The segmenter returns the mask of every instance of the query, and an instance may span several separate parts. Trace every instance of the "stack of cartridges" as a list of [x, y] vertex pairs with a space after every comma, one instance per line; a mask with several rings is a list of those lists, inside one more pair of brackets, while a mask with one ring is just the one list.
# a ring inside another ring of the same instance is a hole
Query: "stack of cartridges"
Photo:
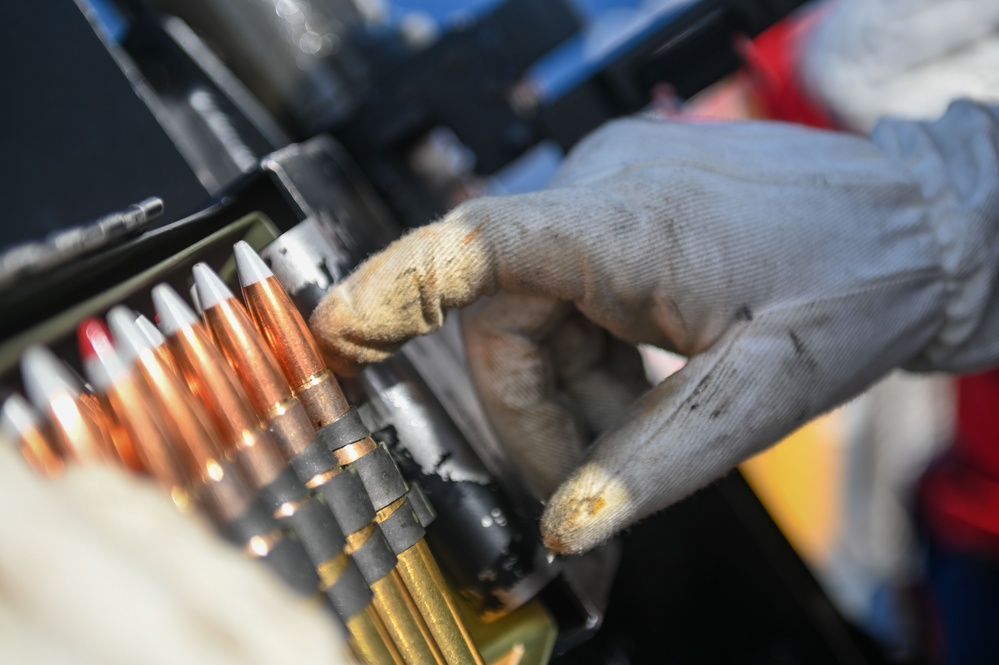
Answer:
[[305, 595], [321, 594], [341, 622], [358, 657], [366, 663], [451, 664], [483, 662], [457, 611], [457, 607], [423, 536], [428, 517], [425, 506], [413, 497], [384, 445], [375, 442], [324, 363], [305, 323], [266, 264], [245, 242], [234, 247], [243, 298], [238, 298], [205, 263], [194, 266], [194, 300], [200, 316], [169, 286], [162, 284], [151, 290], [158, 325], [122, 306], [110, 310], [105, 322], [91, 318], [77, 328], [87, 384], [45, 347], [33, 346], [22, 356], [21, 373], [27, 399], [15, 394], [4, 403], [0, 423], [38, 473], [54, 477], [68, 464], [113, 463], [155, 479], [181, 508], [194, 507], [209, 517], [224, 537], [270, 567], [293, 589]]

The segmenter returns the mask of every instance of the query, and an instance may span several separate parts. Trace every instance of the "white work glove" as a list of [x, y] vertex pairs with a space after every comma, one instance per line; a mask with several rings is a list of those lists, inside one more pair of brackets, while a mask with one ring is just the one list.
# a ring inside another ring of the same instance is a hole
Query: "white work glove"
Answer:
[[[870, 140], [776, 123], [686, 124], [637, 119], [615, 122], [587, 138], [568, 158], [551, 189], [518, 197], [477, 199], [460, 206], [439, 222], [412, 232], [366, 262], [329, 294], [310, 321], [331, 366], [342, 374], [386, 357], [407, 339], [439, 328], [447, 311], [491, 295], [463, 319], [470, 366], [487, 412], [501, 439], [540, 495], [550, 494], [541, 529], [551, 550], [572, 553], [585, 551], [636, 521], [688, 495], [817, 415], [851, 398], [895, 366], [963, 372], [999, 361], [999, 311], [995, 292], [999, 253], [999, 113], [960, 102], [942, 119], [930, 125], [885, 121]], [[684, 368], [642, 397], [628, 416], [587, 449], [584, 433], [608, 424], [598, 405], [613, 414], [627, 390], [603, 361], [613, 349], [577, 313], [622, 340], [675, 350], [691, 358]]]
[[869, 132], [879, 118], [886, 115], [914, 119], [932, 119], [941, 115], [951, 101], [961, 98], [993, 102], [999, 100], [999, 2], [984, 0], [829, 0], [831, 6], [805, 44], [800, 69], [802, 83], [843, 126], [856, 131]]
[[352, 661], [331, 617], [315, 602], [295, 598], [260, 564], [218, 539], [200, 521], [180, 514], [166, 496], [153, 485], [107, 467], [68, 468], [61, 478], [49, 482], [35, 477], [10, 443], [0, 439], [0, 663], [47, 663], [73, 665], [147, 664], [232, 665], [295, 663], [347, 664]]

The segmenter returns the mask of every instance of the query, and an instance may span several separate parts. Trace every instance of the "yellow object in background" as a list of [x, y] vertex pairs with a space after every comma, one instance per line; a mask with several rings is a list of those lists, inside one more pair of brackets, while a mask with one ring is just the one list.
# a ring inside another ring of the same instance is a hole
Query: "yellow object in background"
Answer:
[[820, 567], [828, 561], [837, 533], [840, 517], [843, 464], [840, 412], [836, 411], [807, 424], [775, 446], [759, 454], [741, 465], [740, 469], [753, 489], [796, 551], [813, 567]]

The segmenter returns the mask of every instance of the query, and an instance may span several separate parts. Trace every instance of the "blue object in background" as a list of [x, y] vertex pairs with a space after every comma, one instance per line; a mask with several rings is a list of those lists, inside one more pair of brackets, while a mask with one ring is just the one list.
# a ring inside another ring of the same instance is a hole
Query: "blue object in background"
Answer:
[[940, 655], [942, 662], [948, 665], [988, 665], [996, 662], [996, 655], [999, 651], [999, 562], [982, 556], [949, 548], [931, 537], [928, 547], [926, 562], [926, 583], [930, 597], [932, 619], [940, 620]]
[[632, 0], [574, 0], [575, 6], [586, 5], [586, 12], [582, 14], [587, 21], [583, 31], [543, 58], [528, 71], [527, 77], [540, 100], [560, 98], [603, 67], [606, 63], [671, 21], [679, 10], [691, 4], [695, 0], [647, 0], [643, 2]]
[[111, 0], [80, 0], [83, 7], [89, 9], [89, 16], [96, 24], [105, 39], [117, 43], [123, 38], [128, 25], [125, 18], [114, 5]]

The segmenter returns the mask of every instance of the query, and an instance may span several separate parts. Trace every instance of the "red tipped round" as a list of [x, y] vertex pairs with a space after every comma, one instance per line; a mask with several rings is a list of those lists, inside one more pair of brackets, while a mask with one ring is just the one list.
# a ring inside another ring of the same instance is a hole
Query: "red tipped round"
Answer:
[[81, 322], [77, 329], [77, 336], [81, 359], [85, 362], [97, 359], [99, 353], [98, 349], [105, 348], [112, 348], [111, 334], [104, 322], [94, 317], [90, 317]]
[[78, 326], [77, 333], [83, 368], [91, 385], [99, 394], [107, 391], [111, 384], [127, 371], [126, 367], [117, 352], [109, 330], [103, 321], [93, 318], [88, 318]]

